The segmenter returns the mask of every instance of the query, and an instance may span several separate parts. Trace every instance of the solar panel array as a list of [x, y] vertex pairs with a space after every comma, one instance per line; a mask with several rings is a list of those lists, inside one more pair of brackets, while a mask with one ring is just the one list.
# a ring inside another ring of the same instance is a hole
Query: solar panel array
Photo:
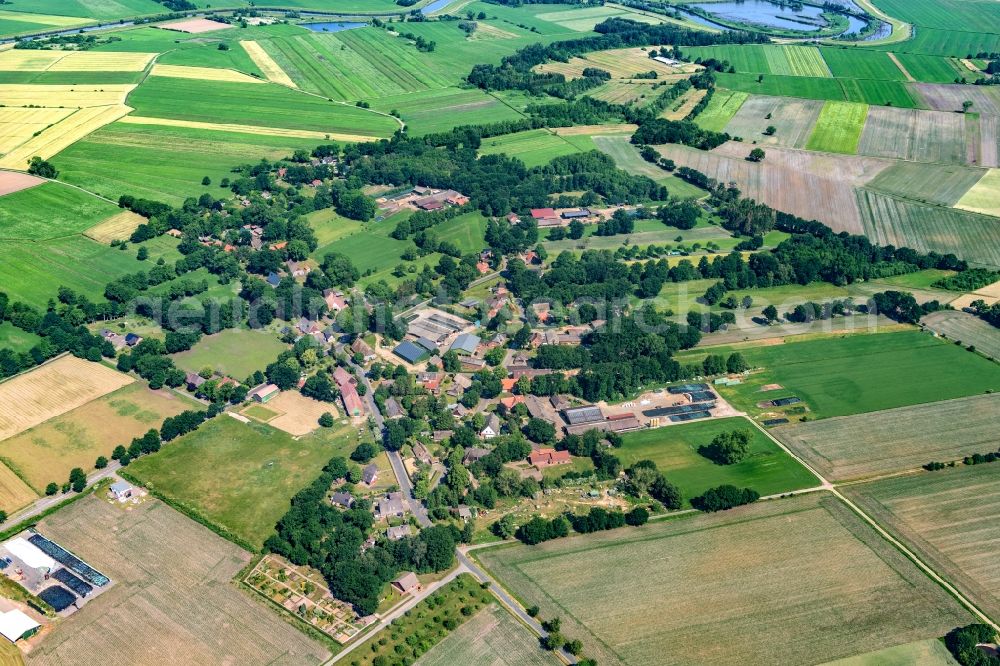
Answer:
[[45, 553], [75, 573], [81, 578], [95, 586], [100, 587], [107, 585], [110, 581], [108, 577], [93, 568], [62, 547], [39, 534], [34, 534], [29, 537], [29, 541]]
[[52, 585], [38, 593], [38, 597], [50, 605], [58, 612], [74, 604], [77, 597], [60, 585]]
[[74, 592], [78, 597], [85, 597], [93, 591], [93, 586], [77, 577], [67, 569], [61, 568], [52, 573], [53, 578], [64, 584]]

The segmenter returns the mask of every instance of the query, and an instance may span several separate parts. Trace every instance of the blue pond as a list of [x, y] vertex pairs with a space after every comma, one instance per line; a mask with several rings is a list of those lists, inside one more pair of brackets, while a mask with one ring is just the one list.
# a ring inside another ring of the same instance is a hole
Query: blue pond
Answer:
[[[796, 9], [771, 3], [766, 0], [742, 0], [729, 2], [692, 3], [692, 6], [724, 19], [738, 21], [776, 28], [806, 32], [825, 27], [826, 23], [821, 16], [823, 9], [812, 5], [803, 5]], [[865, 25], [864, 21], [853, 17], [848, 17], [849, 22], [848, 33], [860, 31]], [[712, 25], [711, 21], [697, 16], [689, 15], [691, 19], [701, 24]], [[846, 5], [848, 3], [838, 2], [834, 4]]]
[[441, 9], [449, 4], [454, 0], [432, 0], [434, 1], [425, 6], [420, 9], [421, 13], [426, 15], [432, 13]]
[[302, 23], [300, 26], [316, 32], [338, 32], [363, 27], [368, 24], [364, 22], [317, 22], [313, 23]]

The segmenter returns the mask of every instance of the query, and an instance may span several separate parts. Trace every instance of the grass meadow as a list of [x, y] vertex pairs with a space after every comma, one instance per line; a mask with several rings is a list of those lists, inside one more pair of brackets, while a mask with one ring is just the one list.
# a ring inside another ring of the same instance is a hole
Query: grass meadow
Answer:
[[68, 663], [102, 663], [120, 658], [133, 663], [173, 663], [196, 664], [218, 663], [221, 655], [245, 666], [264, 666], [281, 662], [317, 666], [330, 657], [327, 648], [307, 637], [266, 606], [233, 584], [233, 578], [248, 564], [252, 555], [152, 497], [126, 509], [97, 495], [84, 498], [44, 519], [38, 529], [115, 581], [95, 602], [51, 625], [45, 636], [33, 646], [30, 663], [46, 666]]
[[0, 348], [9, 349], [17, 353], [26, 352], [41, 340], [39, 336], [16, 327], [9, 322], [2, 322], [0, 325]]
[[941, 635], [970, 617], [952, 599], [827, 492], [810, 494], [767, 502], [725, 513], [654, 522], [645, 526], [555, 540], [536, 546], [507, 546], [477, 551], [476, 555], [525, 605], [538, 604], [542, 617], [560, 616], [563, 634], [583, 640], [586, 654], [602, 664], [755, 664], [765, 654], [769, 663], [818, 663]]
[[[686, 501], [713, 487], [726, 484], [752, 488], [765, 496], [819, 485], [818, 479], [786, 453], [762, 432], [743, 417], [734, 417], [684, 424], [677, 424], [625, 434], [623, 447], [615, 452], [625, 467], [641, 460], [651, 460], [681, 491]], [[749, 455], [742, 462], [731, 465], [717, 465], [697, 452], [699, 447], [710, 443], [714, 436], [735, 430], [745, 430], [751, 433]]]
[[806, 76], [788, 76], [766, 75], [758, 82], [758, 74], [730, 73], [719, 73], [717, 77], [719, 87], [755, 94], [837, 101], [848, 101], [878, 105], [890, 103], [895, 107], [912, 108], [919, 105], [903, 82], [889, 81], [852, 79], [838, 79], [826, 77]]
[[961, 465], [936, 472], [887, 479], [845, 488], [846, 495], [858, 503], [889, 531], [899, 537], [918, 553], [921, 558], [964, 593], [988, 615], [995, 618], [1000, 614], [1000, 560], [996, 556], [996, 544], [1000, 536], [1000, 487], [993, 464], [969, 467]]
[[[164, 126], [115, 123], [101, 129], [58, 154], [52, 161], [60, 170], [60, 177], [114, 200], [126, 193], [179, 206], [189, 196], [196, 197], [205, 192], [219, 198], [228, 192], [219, 188], [220, 179], [232, 176], [231, 169], [242, 164], [258, 162], [261, 158], [273, 160], [289, 156], [296, 148], [310, 149], [321, 143], [321, 139], [285, 137]], [[205, 176], [209, 176], [211, 183], [208, 187], [200, 184]]]
[[242, 381], [258, 370], [263, 371], [266, 366], [274, 361], [281, 352], [287, 349], [287, 345], [278, 340], [273, 333], [235, 329], [227, 329], [219, 333], [203, 337], [192, 349], [172, 355], [176, 366], [188, 372], [198, 372], [207, 367]]
[[158, 429], [164, 418], [198, 407], [196, 403], [169, 391], [150, 391], [143, 382], [136, 382], [51, 419], [0, 443], [0, 458], [37, 492], [42, 493], [49, 482], [63, 483], [67, 478], [71, 469], [78, 466], [86, 471], [93, 470], [96, 458], [102, 455], [109, 458], [115, 446], [129, 443], [132, 438], [140, 436], [150, 429]]
[[931, 461], [949, 462], [977, 452], [996, 450], [995, 419], [1000, 410], [1000, 394], [988, 394], [911, 406], [888, 410], [775, 427], [771, 433], [829, 480], [840, 482], [917, 469]]
[[537, 637], [507, 611], [495, 603], [480, 611], [416, 661], [414, 666], [451, 666], [455, 664], [489, 664], [493, 666], [556, 666], [562, 663], [553, 653], [545, 651], [538, 645]]
[[932, 638], [896, 646], [865, 654], [829, 662], [826, 666], [959, 666], [940, 639]]
[[737, 73], [761, 73], [781, 76], [830, 77], [831, 73], [821, 54], [820, 49], [810, 46], [780, 45], [724, 45], [720, 46], [693, 47], [685, 50], [693, 59], [697, 57], [727, 60], [735, 69]]
[[833, 76], [837, 78], [866, 79], [894, 81], [906, 81], [905, 75], [885, 52], [848, 48], [835, 48], [831, 47], [819, 49]]
[[74, 188], [54, 182], [45, 182], [40, 185], [3, 196], [0, 208], [0, 238], [5, 241], [34, 240], [62, 237], [83, 232], [99, 222], [120, 212], [116, 205]]
[[372, 101], [372, 107], [384, 112], [397, 111], [406, 124], [409, 134], [418, 135], [449, 130], [455, 126], [488, 122], [520, 119], [522, 114], [496, 97], [477, 89], [443, 88], [380, 98]]
[[850, 154], [856, 154], [860, 138], [868, 112], [868, 105], [846, 102], [827, 101], [824, 105], [805, 147], [810, 150]]
[[696, 124], [705, 129], [715, 131], [723, 131], [731, 119], [739, 110], [749, 96], [748, 93], [721, 89], [717, 89], [706, 108], [695, 119]]
[[529, 167], [544, 165], [556, 157], [578, 153], [579, 149], [564, 138], [546, 129], [538, 129], [484, 139], [478, 154], [485, 155], [504, 153], [512, 157], [516, 157], [522, 161]]
[[286, 433], [260, 423], [243, 423], [226, 415], [221, 415], [193, 432], [165, 445], [158, 453], [138, 459], [128, 467], [128, 474], [183, 510], [196, 515], [258, 548], [272, 532], [277, 521], [288, 510], [288, 502], [295, 493], [314, 479], [331, 457], [348, 454], [352, 448], [347, 444], [357, 437], [351, 428], [339, 428], [296, 440]]
[[[762, 411], [755, 404], [764, 400], [795, 395], [809, 407], [809, 419], [857, 414], [975, 395], [990, 390], [1000, 390], [1000, 368], [992, 362], [955, 345], [917, 331], [901, 331], [888, 333], [863, 333], [744, 348], [740, 349], [751, 365], [764, 369], [747, 378], [742, 385], [719, 389], [738, 409], [756, 414]], [[760, 386], [773, 383], [781, 384], [785, 390], [760, 393]], [[728, 349], [713, 349], [711, 353], [728, 353]], [[680, 358], [703, 356], [688, 353]]]

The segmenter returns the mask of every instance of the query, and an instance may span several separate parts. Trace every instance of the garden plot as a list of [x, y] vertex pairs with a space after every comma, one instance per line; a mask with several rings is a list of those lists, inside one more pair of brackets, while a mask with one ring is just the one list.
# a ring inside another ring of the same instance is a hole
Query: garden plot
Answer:
[[744, 143], [730, 142], [711, 152], [701, 151], [679, 145], [669, 145], [657, 147], [663, 156], [674, 160], [677, 165], [693, 168], [723, 183], [735, 182], [745, 196], [765, 203], [776, 209], [810, 219], [818, 219], [838, 231], [860, 233], [863, 227], [853, 188], [865, 183], [891, 164], [888, 160], [810, 152], [778, 147], [768, 147], [765, 162], [750, 163], [744, 158], [754, 146]]
[[961, 209], [1000, 217], [1000, 169], [995, 168], [990, 170], [958, 200], [956, 207]]
[[882, 245], [891, 244], [897, 247], [909, 247], [921, 252], [953, 253], [971, 263], [983, 267], [1000, 268], [1000, 228], [995, 217], [914, 202], [860, 188], [857, 194], [865, 234], [874, 242]]
[[[742, 137], [745, 141], [767, 146], [782, 146], [796, 148], [804, 147], [823, 106], [822, 101], [751, 95], [743, 104], [726, 127], [726, 132], [733, 136]], [[774, 127], [775, 131], [772, 136], [764, 133], [768, 127]]]
[[1000, 446], [996, 433], [995, 420], [1000, 411], [1000, 394], [989, 394], [889, 410], [775, 427], [771, 433], [831, 481], [845, 481], [916, 469], [931, 461], [952, 461], [974, 453], [995, 450]]
[[124, 105], [90, 107], [81, 109], [30, 138], [0, 158], [0, 168], [24, 169], [31, 158], [37, 156], [47, 159], [100, 128], [128, 114], [133, 109]]
[[965, 164], [967, 160], [967, 147], [966, 116], [954, 113], [872, 106], [869, 111], [858, 149], [859, 154], [925, 162], [936, 162]]
[[835, 498], [827, 493], [815, 493], [716, 514], [651, 524], [647, 526], [555, 540], [536, 546], [514, 546], [478, 551], [477, 556], [524, 604], [538, 604], [542, 617], [561, 616], [563, 633], [583, 640], [586, 654], [602, 664], [678, 664], [819, 663], [940, 635], [970, 618], [949, 596]]
[[87, 497], [47, 518], [40, 526], [44, 533], [116, 581], [115, 585], [71, 616], [56, 623], [26, 657], [29, 664], [42, 666], [87, 663], [235, 664], [258, 666], [277, 664], [320, 665], [329, 655], [327, 650], [304, 635], [263, 604], [230, 582], [250, 560], [250, 554], [155, 499], [149, 499], [125, 509], [96, 496]]
[[893, 478], [845, 488], [846, 495], [859, 504], [878, 522], [910, 545], [923, 560], [964, 593], [988, 615], [995, 618], [1000, 615], [1000, 560], [997, 556], [997, 544], [1000, 540], [1000, 485], [997, 481], [996, 463], [950, 469], [913, 476]]
[[58, 416], [129, 384], [134, 381], [131, 377], [103, 365], [67, 355], [0, 384], [0, 442], [54, 417]]

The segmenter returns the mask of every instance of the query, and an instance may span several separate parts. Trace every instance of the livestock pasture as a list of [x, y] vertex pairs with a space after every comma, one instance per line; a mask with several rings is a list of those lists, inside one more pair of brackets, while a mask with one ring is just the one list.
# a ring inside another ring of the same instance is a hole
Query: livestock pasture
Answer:
[[912, 248], [922, 252], [935, 251], [942, 253], [953, 253], [971, 263], [983, 267], [1000, 267], [1000, 228], [995, 217], [913, 202], [865, 189], [859, 189], [857, 195], [865, 234], [874, 242]]
[[715, 131], [723, 131], [725, 127], [749, 97], [749, 93], [721, 89], [717, 89], [706, 108], [696, 117], [695, 122], [704, 129]]
[[[602, 664], [737, 664], [757, 662], [763, 654], [772, 663], [817, 663], [940, 635], [970, 617], [949, 596], [835, 498], [822, 491], [718, 514], [652, 523], [642, 527], [554, 540], [532, 547], [518, 545], [480, 550], [475, 554], [524, 604], [540, 606], [542, 617], [561, 616], [563, 633], [583, 640], [586, 654]], [[723, 634], [730, 640], [713, 640]]]
[[126, 97], [136, 86], [132, 84], [83, 83], [77, 84], [6, 84], [0, 84], [0, 104], [13, 107], [24, 107], [33, 106], [59, 108], [79, 108], [97, 106], [123, 105]]
[[625, 18], [642, 23], [661, 23], [665, 21], [650, 15], [631, 11], [624, 7], [612, 6], [599, 6], [542, 13], [535, 15], [538, 19], [556, 24], [565, 29], [578, 32], [590, 32], [598, 24], [611, 17]]
[[[738, 408], [749, 413], [760, 413], [759, 401], [786, 395], [797, 395], [808, 406], [810, 419], [863, 413], [974, 395], [1000, 388], [1000, 369], [993, 362], [928, 334], [911, 330], [882, 333], [861, 333], [803, 340], [786, 339], [784, 343], [744, 348], [740, 350], [752, 366], [765, 369], [748, 377], [743, 384], [718, 390]], [[769, 383], [778, 383], [786, 390], [780, 395], [762, 395], [759, 388]], [[899, 377], [908, 377], [905, 383], [899, 382]]]
[[157, 454], [143, 457], [130, 464], [128, 472], [144, 485], [166, 497], [172, 504], [200, 517], [258, 548], [273, 531], [278, 519], [287, 511], [290, 498], [319, 474], [323, 466], [342, 449], [331, 445], [330, 439], [356, 440], [356, 434], [350, 427], [331, 430], [298, 439], [267, 425], [254, 422], [244, 423], [224, 414], [204, 424], [197, 430], [167, 444]]
[[87, 229], [84, 235], [100, 243], [110, 244], [113, 240], [128, 240], [137, 227], [147, 221], [143, 216], [126, 210], [110, 217]]
[[869, 111], [858, 149], [859, 154], [925, 162], [965, 164], [967, 160], [966, 116], [960, 114], [912, 109], [900, 109], [872, 106]]
[[[60, 178], [115, 200], [124, 193], [178, 205], [187, 197], [209, 193], [216, 197], [221, 196], [219, 185], [222, 178], [231, 177], [231, 168], [265, 158], [274, 160], [286, 157], [297, 148], [311, 149], [321, 142], [316, 139], [269, 135], [262, 133], [221, 131], [184, 127], [144, 124], [148, 119], [136, 119], [137, 124], [118, 122], [107, 126], [64, 150], [52, 160], [60, 171]], [[213, 182], [208, 186], [201, 185], [202, 178], [207, 175]]]
[[[616, 453], [625, 468], [641, 460], [652, 460], [666, 477], [679, 488], [686, 501], [713, 487], [726, 484], [752, 488], [765, 496], [816, 486], [820, 483], [810, 472], [786, 453], [762, 432], [743, 417], [734, 417], [684, 424], [679, 424], [624, 434], [624, 443]], [[746, 459], [733, 465], [717, 465], [700, 454], [699, 447], [709, 444], [716, 435], [736, 430], [747, 430], [751, 435], [749, 453]]]
[[124, 105], [111, 105], [85, 108], [78, 110], [62, 120], [36, 134], [8, 152], [0, 160], [0, 167], [7, 168], [24, 169], [31, 158], [37, 156], [47, 159], [98, 129], [128, 114], [132, 109]]
[[53, 238], [82, 232], [102, 220], [116, 214], [119, 210], [116, 205], [71, 187], [54, 182], [45, 182], [40, 185], [4, 196], [3, 205], [0, 209], [0, 239], [8, 241]]
[[27, 659], [34, 666], [53, 666], [69, 662], [98, 663], [122, 659], [135, 663], [237, 663], [252, 666], [281, 663], [317, 666], [329, 657], [329, 652], [230, 581], [250, 560], [250, 554], [160, 502], [150, 498], [126, 510], [97, 496], [83, 499], [45, 519], [38, 529], [110, 577], [116, 584], [69, 617], [61, 620], [35, 645]]
[[[1000, 615], [1000, 560], [996, 556], [996, 544], [1000, 536], [1000, 486], [997, 482], [996, 470], [989, 464], [969, 467], [960, 464], [957, 468], [947, 468], [937, 472], [887, 479], [845, 488], [845, 494], [857, 503], [890, 532], [903, 539], [921, 558], [964, 593], [990, 617]], [[994, 439], [992, 449], [997, 447]]]
[[8, 321], [0, 323], [0, 348], [9, 349], [15, 352], [26, 352], [39, 342], [41, 338], [33, 333], [28, 332], [16, 327]]
[[151, 68], [150, 75], [172, 78], [217, 81], [258, 84], [264, 83], [262, 80], [234, 70], [180, 65], [156, 64]]
[[[782, 146], [796, 148], [804, 147], [812, 129], [824, 105], [820, 101], [751, 95], [743, 104], [724, 130], [732, 136], [741, 137], [746, 141], [765, 146]], [[772, 125], [776, 130], [773, 135], [765, 135], [765, 129]]]
[[955, 205], [961, 209], [1000, 217], [1000, 169], [995, 168], [990, 170], [959, 199]]
[[101, 455], [109, 457], [115, 446], [128, 443], [132, 438], [140, 436], [150, 429], [158, 429], [163, 419], [199, 405], [168, 390], [150, 391], [143, 382], [136, 382], [48, 420], [0, 443], [0, 458], [37, 492], [42, 493], [49, 482], [63, 482], [75, 466], [88, 471], [93, 469], [96, 458]]
[[997, 449], [995, 421], [1000, 405], [1000, 394], [987, 394], [863, 414], [781, 426], [772, 429], [771, 433], [830, 481], [843, 481], [859, 479], [916, 469], [932, 460], [948, 462], [974, 453]]
[[[967, 346], [974, 346], [977, 351], [1000, 361], [1000, 330], [972, 314], [956, 310], [946, 310], [929, 314], [922, 319], [922, 323], [928, 328], [938, 334]], [[972, 297], [973, 301], [978, 296], [973, 293]]]
[[828, 101], [824, 104], [812, 133], [809, 137], [806, 147], [810, 150], [831, 152], [856, 155], [860, 138], [868, 113], [868, 105], [849, 102]]
[[889, 167], [868, 183], [867, 188], [917, 201], [945, 206], [955, 206], [983, 177], [985, 172], [981, 169], [953, 165], [931, 164], [911, 162], [899, 162]]
[[464, 255], [481, 251], [486, 244], [484, 238], [487, 224], [487, 220], [478, 210], [460, 215], [435, 226], [435, 234], [440, 241], [448, 241], [455, 244]]
[[106, 282], [142, 269], [145, 265], [135, 259], [134, 253], [122, 252], [80, 235], [72, 235], [48, 240], [0, 243], [0, 283], [9, 297], [43, 309], [61, 286], [70, 286], [78, 293], [95, 300], [102, 300]]
[[26, 430], [130, 384], [134, 381], [131, 377], [98, 363], [94, 363], [67, 355], [0, 383], [0, 441], [5, 440]]
[[319, 427], [318, 421], [322, 414], [329, 412], [336, 417], [337, 409], [334, 404], [322, 402], [305, 396], [296, 391], [285, 391], [270, 401], [265, 409], [274, 413], [270, 419], [259, 419], [267, 422], [270, 426], [286, 432], [295, 437], [305, 436]]
[[827, 154], [769, 146], [765, 162], [754, 164], [744, 159], [754, 146], [744, 143], [730, 142], [709, 153], [678, 145], [665, 145], [657, 148], [664, 157], [674, 160], [678, 166], [691, 167], [723, 183], [735, 182], [745, 196], [761, 201], [779, 210], [810, 219], [818, 219], [837, 231], [861, 232], [862, 225], [854, 188], [866, 182], [892, 163], [882, 159]]
[[369, 136], [390, 136], [398, 126], [394, 119], [350, 105], [332, 103], [324, 99], [302, 94], [280, 86], [151, 77], [130, 96], [129, 103], [136, 109], [137, 115], [214, 123], [224, 123], [310, 130]]
[[172, 356], [176, 366], [188, 372], [199, 372], [206, 367], [241, 381], [258, 370], [263, 371], [268, 364], [273, 362], [280, 353], [287, 349], [287, 345], [279, 341], [273, 333], [238, 329], [226, 329], [221, 332], [204, 337], [193, 347], [189, 350], [177, 353]]
[[534, 634], [497, 604], [491, 604], [459, 627], [417, 660], [414, 666], [451, 666], [455, 664], [475, 664], [494, 666], [555, 666], [561, 663], [554, 655], [541, 649]]

